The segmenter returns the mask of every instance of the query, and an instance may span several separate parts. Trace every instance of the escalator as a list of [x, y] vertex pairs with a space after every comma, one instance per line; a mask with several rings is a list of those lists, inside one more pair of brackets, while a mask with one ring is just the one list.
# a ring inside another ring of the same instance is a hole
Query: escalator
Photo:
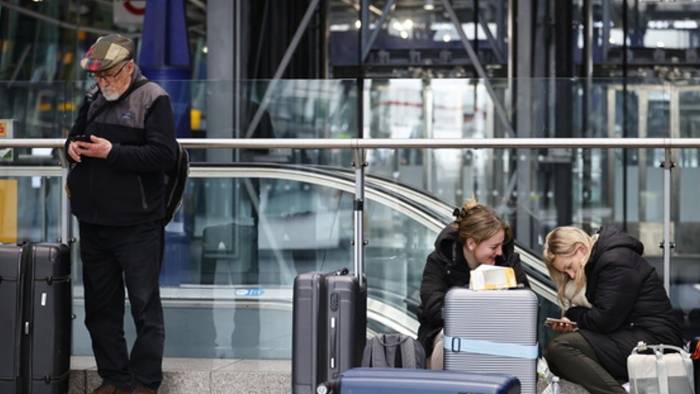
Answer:
[[[221, 167], [193, 167], [185, 201], [182, 223], [175, 223], [180, 238], [187, 239], [187, 249], [166, 251], [164, 272], [177, 275], [177, 279], [165, 278], [162, 293], [169, 339], [166, 343], [166, 355], [172, 357], [197, 357], [283, 359], [291, 357], [291, 308], [293, 279], [298, 273], [313, 270], [328, 271], [352, 266], [352, 201], [355, 188], [353, 174], [345, 169], [286, 165], [241, 165]], [[368, 328], [370, 333], [393, 331], [415, 336], [418, 328], [417, 311], [422, 270], [437, 233], [451, 221], [453, 208], [422, 192], [381, 178], [368, 176], [365, 183], [366, 211], [365, 237], [368, 241], [365, 264], [368, 284]], [[530, 252], [517, 247], [533, 288], [540, 298], [540, 318], [558, 315], [556, 296], [543, 263]], [[89, 354], [90, 348], [80, 319], [76, 319], [76, 352]], [[133, 327], [127, 327], [127, 336], [133, 337]], [[191, 256], [182, 265], [182, 254]]]

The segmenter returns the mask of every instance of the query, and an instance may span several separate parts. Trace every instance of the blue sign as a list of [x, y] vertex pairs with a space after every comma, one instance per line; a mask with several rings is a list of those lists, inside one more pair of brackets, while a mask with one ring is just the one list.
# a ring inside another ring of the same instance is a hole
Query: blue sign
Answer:
[[252, 288], [248, 289], [240, 289], [236, 290], [236, 295], [239, 296], [259, 296], [263, 295], [264, 291], [264, 289], [260, 288]]

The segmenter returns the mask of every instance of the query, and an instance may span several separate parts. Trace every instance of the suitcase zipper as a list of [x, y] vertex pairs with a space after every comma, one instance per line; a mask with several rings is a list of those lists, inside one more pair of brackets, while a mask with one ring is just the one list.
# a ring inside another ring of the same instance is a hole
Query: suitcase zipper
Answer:
[[145, 192], [141, 177], [140, 175], [137, 175], [137, 179], [141, 197], [142, 208], [147, 211], [148, 207], [146, 199]]

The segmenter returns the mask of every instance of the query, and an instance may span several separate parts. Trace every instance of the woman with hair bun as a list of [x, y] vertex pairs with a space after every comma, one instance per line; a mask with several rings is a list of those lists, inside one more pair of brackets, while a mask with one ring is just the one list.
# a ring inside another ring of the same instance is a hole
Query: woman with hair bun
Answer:
[[442, 314], [445, 295], [451, 287], [467, 287], [470, 280], [470, 271], [482, 264], [488, 264], [514, 268], [517, 283], [529, 287], [526, 275], [521, 266], [519, 256], [513, 249], [513, 241], [509, 225], [490, 208], [473, 200], [467, 200], [461, 209], [455, 209], [455, 221], [443, 229], [436, 239], [434, 251], [428, 256], [423, 275], [420, 291], [421, 303], [418, 317], [420, 322], [418, 337], [428, 356], [428, 366], [432, 369], [443, 369], [443, 355], [442, 332], [444, 325]]

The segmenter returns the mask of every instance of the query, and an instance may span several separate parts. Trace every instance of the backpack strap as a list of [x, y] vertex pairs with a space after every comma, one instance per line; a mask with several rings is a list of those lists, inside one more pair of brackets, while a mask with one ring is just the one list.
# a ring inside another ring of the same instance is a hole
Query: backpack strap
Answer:
[[385, 368], [389, 367], [386, 356], [385, 352], [385, 348], [383, 344], [383, 340], [384, 334], [380, 334], [380, 335], [372, 339], [371, 360], [371, 367], [376, 368]]
[[384, 334], [383, 337], [385, 358], [388, 368], [397, 368], [401, 366], [397, 362], [397, 350], [398, 352], [401, 340], [398, 336], [391, 334]]
[[411, 338], [407, 337], [401, 342], [400, 347], [402, 364], [401, 367], [404, 368], [409, 368], [413, 369], [417, 368], [416, 359], [416, 350], [415, 343]]
[[365, 368], [371, 367], [372, 350], [373, 346], [372, 344], [374, 340], [374, 338], [370, 338], [367, 342], [363, 350], [363, 354], [360, 367], [367, 367]]

